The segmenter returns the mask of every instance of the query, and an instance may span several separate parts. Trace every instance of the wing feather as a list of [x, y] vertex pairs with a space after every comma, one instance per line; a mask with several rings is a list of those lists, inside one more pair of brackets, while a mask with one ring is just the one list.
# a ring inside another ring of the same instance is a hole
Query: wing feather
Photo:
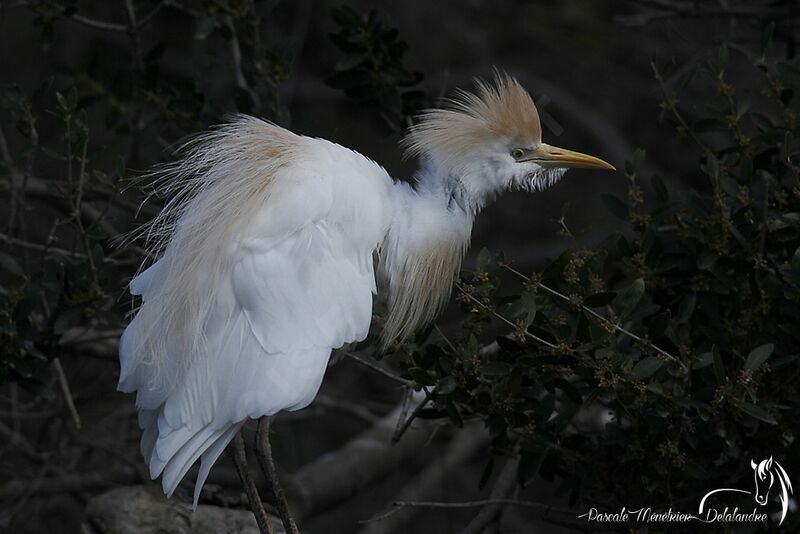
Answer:
[[[264, 206], [226, 249], [229, 253], [220, 276], [210, 278], [202, 298], [210, 310], [203, 325], [204, 347], [202, 357], [184, 358], [180, 350], [194, 345], [187, 338], [192, 333], [177, 331], [162, 344], [164, 352], [158, 365], [146, 362], [142, 324], [152, 324], [156, 317], [141, 318], [141, 314], [158, 312], [144, 305], [126, 329], [120, 344], [121, 368], [119, 390], [138, 392], [139, 423], [143, 431], [141, 449], [154, 479], [161, 475], [164, 492], [170, 496], [198, 458], [202, 459], [193, 497], [195, 506], [211, 467], [247, 417], [258, 417], [308, 406], [319, 389], [332, 349], [366, 337], [371, 320], [373, 295], [376, 285], [372, 258], [378, 239], [356, 231], [364, 221], [353, 220], [350, 227], [332, 215], [335, 210], [333, 182], [307, 172], [295, 172], [289, 167], [277, 174]], [[163, 258], [131, 281], [130, 292], [142, 296], [144, 304], [157, 297], [172, 264]], [[203, 287], [196, 279], [191, 287]], [[188, 367], [177, 364], [189, 360]], [[172, 253], [168, 245], [165, 258]], [[167, 381], [162, 373], [172, 374]]]

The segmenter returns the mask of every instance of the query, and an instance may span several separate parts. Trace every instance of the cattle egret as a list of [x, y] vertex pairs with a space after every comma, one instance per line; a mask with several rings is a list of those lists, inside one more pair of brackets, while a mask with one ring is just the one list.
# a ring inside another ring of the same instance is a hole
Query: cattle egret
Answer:
[[186, 144], [181, 160], [155, 171], [161, 193], [172, 196], [158, 216], [143, 228], [150, 252], [159, 259], [130, 282], [130, 293], [141, 296], [141, 306], [121, 337], [119, 390], [137, 393], [142, 452], [153, 479], [161, 475], [163, 491], [170, 496], [198, 457], [202, 461], [193, 494], [195, 506], [210, 469], [246, 419], [307, 407], [319, 389], [332, 349], [365, 339], [371, 324], [374, 294], [385, 294], [388, 309], [381, 335], [384, 344], [403, 340], [435, 317], [448, 299], [478, 213], [501, 192], [509, 190], [541, 191], [559, 180], [569, 167], [615, 169], [598, 158], [542, 143], [540, 120], [532, 98], [515, 79], [499, 73], [492, 82], [478, 81], [475, 93], [461, 91], [441, 108], [423, 112], [403, 142], [408, 155], [420, 157], [421, 166], [411, 183], [394, 180], [382, 167], [361, 154], [326, 140], [302, 136], [260, 119], [242, 115]]

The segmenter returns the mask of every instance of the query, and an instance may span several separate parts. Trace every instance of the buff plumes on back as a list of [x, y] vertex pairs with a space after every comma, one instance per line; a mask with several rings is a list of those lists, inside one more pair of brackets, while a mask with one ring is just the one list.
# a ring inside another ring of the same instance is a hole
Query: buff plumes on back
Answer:
[[[289, 131], [249, 116], [236, 115], [226, 124], [197, 136], [181, 147], [182, 159], [159, 168], [144, 177], [153, 179], [156, 195], [170, 198], [156, 218], [132, 234], [132, 238], [144, 238], [150, 259], [161, 258], [158, 277], [150, 277], [149, 297], [140, 307], [139, 343], [141, 351], [135, 356], [148, 364], [160, 366], [165, 355], [178, 359], [169, 363], [184, 369], [204, 352], [204, 325], [211, 312], [220, 275], [226, 269], [226, 247], [230, 245], [232, 236], [241, 231], [264, 203], [269, 193], [269, 186], [277, 171], [298, 155], [300, 138]], [[165, 373], [153, 373], [159, 378], [169, 380]], [[178, 339], [183, 346], [166, 346]]]

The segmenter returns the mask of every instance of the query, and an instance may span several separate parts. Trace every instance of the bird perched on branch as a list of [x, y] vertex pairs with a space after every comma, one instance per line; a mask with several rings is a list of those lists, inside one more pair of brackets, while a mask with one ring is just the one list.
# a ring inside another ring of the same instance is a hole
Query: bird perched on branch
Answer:
[[440, 109], [425, 111], [403, 141], [408, 154], [419, 157], [422, 165], [411, 183], [394, 180], [381, 166], [356, 152], [329, 141], [301, 136], [257, 118], [242, 115], [186, 144], [181, 160], [155, 171], [159, 193], [172, 196], [158, 216], [141, 230], [157, 261], [130, 282], [130, 293], [141, 296], [141, 306], [121, 338], [119, 390], [137, 393], [142, 452], [154, 479], [160, 475], [164, 492], [170, 495], [197, 459], [202, 460], [193, 495], [195, 504], [211, 467], [246, 419], [307, 407], [318, 392], [332, 349], [366, 338], [371, 322], [374, 294], [384, 292], [388, 309], [381, 336], [384, 344], [401, 341], [435, 318], [449, 298], [477, 214], [503, 190], [541, 191], [558, 181], [569, 167], [614, 169], [601, 159], [542, 143], [539, 115], [531, 97], [516, 80], [499, 73], [492, 82], [477, 82], [477, 92], [460, 92]]

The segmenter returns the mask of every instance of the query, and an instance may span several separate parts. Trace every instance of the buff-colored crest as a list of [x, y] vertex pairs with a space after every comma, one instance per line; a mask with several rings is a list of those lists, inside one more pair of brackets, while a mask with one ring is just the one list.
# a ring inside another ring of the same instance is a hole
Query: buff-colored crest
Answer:
[[468, 156], [477, 146], [499, 138], [519, 141], [527, 144], [541, 142], [541, 126], [538, 113], [530, 94], [511, 76], [497, 71], [492, 82], [476, 80], [477, 92], [459, 90], [453, 98], [446, 100], [442, 108], [429, 110], [422, 113], [419, 123], [411, 127], [403, 143], [406, 147], [408, 155], [415, 156], [429, 154], [445, 164]]

